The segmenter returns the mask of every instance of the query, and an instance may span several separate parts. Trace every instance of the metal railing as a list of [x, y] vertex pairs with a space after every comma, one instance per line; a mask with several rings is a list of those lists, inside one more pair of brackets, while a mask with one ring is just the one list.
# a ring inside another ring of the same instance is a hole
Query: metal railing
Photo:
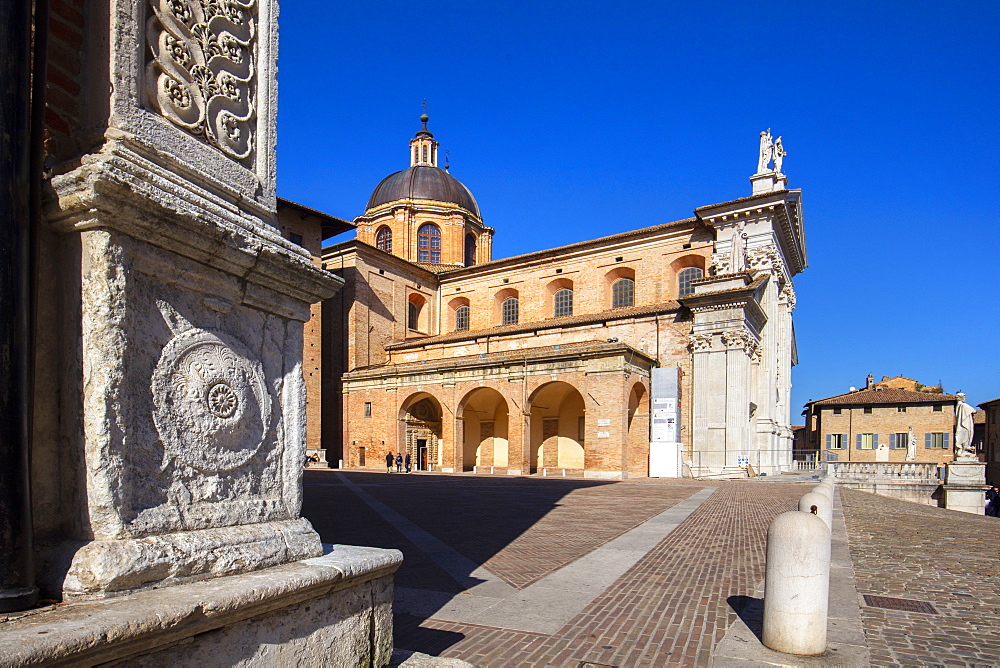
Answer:
[[817, 458], [817, 452], [813, 450], [804, 451], [788, 449], [776, 450], [713, 451], [709, 450], [697, 450], [684, 460], [694, 478], [727, 478], [754, 477], [764, 475], [778, 475], [791, 472], [808, 472], [817, 470], [821, 464]]

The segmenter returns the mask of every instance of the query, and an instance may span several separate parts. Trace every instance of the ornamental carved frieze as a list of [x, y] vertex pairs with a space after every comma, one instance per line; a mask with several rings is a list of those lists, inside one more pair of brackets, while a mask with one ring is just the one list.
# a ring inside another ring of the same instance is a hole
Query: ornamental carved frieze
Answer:
[[731, 267], [731, 253], [712, 253], [711, 258], [710, 275], [724, 275], [730, 273]]
[[689, 346], [692, 352], [700, 352], [709, 350], [712, 348], [713, 340], [712, 334], [703, 333], [699, 334], [695, 334], [691, 336]]
[[271, 419], [271, 400], [260, 363], [252, 360], [243, 346], [226, 336], [208, 330], [189, 329], [170, 340], [163, 350], [152, 377], [151, 387], [154, 405], [153, 417], [155, 426], [167, 454], [177, 461], [200, 471], [213, 473], [231, 471], [249, 462], [259, 451], [269, 432]]
[[785, 265], [776, 246], [772, 244], [746, 249], [746, 258], [747, 268], [752, 270], [759, 271], [769, 270], [778, 276], [781, 281], [785, 281], [787, 276]]
[[254, 150], [254, 129], [256, 118], [256, 0], [149, 0], [152, 11], [146, 27], [150, 56], [147, 66], [146, 86], [149, 105], [164, 117], [231, 157], [240, 160], [248, 158]]
[[794, 309], [796, 305], [796, 295], [791, 283], [785, 283], [781, 290], [779, 298], [780, 302], [786, 304], [789, 309]]
[[721, 339], [724, 345], [727, 349], [741, 349], [755, 362], [759, 362], [761, 358], [760, 346], [755, 337], [745, 330], [723, 332]]

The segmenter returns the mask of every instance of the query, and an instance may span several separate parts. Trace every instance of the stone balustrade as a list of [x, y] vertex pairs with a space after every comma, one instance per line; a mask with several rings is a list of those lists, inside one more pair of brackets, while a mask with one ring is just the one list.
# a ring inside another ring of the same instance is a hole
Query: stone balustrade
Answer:
[[937, 482], [939, 477], [938, 464], [930, 462], [826, 462], [827, 471], [833, 475], [838, 482], [864, 480], [862, 481], [879, 480], [918, 481]]

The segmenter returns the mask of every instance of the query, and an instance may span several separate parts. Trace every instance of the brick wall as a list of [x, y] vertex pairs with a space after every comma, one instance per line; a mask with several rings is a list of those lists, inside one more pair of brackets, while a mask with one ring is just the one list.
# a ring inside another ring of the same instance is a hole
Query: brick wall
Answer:
[[[945, 405], [941, 411], [934, 411], [932, 405], [910, 404], [906, 405], [882, 405], [870, 406], [871, 413], [865, 413], [865, 407], [842, 406], [838, 415], [833, 407], [823, 405], [820, 409], [818, 431], [820, 450], [827, 450], [827, 434], [848, 434], [846, 448], [828, 451], [838, 454], [841, 461], [876, 461], [876, 449], [857, 449], [857, 434], [878, 434], [878, 444], [890, 445], [891, 434], [906, 433], [912, 425], [916, 441], [916, 461], [943, 463], [953, 460], [954, 405]], [[925, 437], [926, 433], [945, 433], [949, 435], [949, 448], [925, 449]], [[889, 449], [889, 461], [906, 461], [906, 448]], [[905, 412], [900, 412], [898, 408], [906, 408]]]
[[[302, 369], [306, 387], [306, 445], [308, 449], [318, 449], [323, 447], [322, 438], [322, 357], [323, 353], [322, 328], [322, 304], [313, 304], [310, 309], [310, 318], [304, 326], [303, 349], [303, 364]], [[304, 217], [296, 211], [279, 206], [277, 223], [281, 236], [296, 243], [301, 239], [301, 244], [313, 257], [313, 263], [321, 267], [322, 226], [316, 217]]]
[[78, 142], [83, 116], [84, 52], [85, 42], [84, 37], [85, 13], [83, 0], [50, 0], [46, 78], [45, 148], [48, 158], [48, 166], [76, 157], [81, 151]]

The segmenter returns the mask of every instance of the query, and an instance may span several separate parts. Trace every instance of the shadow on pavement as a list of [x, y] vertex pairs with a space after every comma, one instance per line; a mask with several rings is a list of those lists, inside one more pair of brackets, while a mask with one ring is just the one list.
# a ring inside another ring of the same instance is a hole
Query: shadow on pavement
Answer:
[[427, 628], [420, 625], [424, 618], [398, 613], [393, 615], [393, 633], [395, 646], [435, 656], [442, 654], [449, 648], [465, 638], [464, 634], [458, 632]]
[[763, 614], [764, 604], [763, 599], [747, 596], [740, 595], [727, 597], [727, 602], [730, 607], [754, 634], [762, 642]]

